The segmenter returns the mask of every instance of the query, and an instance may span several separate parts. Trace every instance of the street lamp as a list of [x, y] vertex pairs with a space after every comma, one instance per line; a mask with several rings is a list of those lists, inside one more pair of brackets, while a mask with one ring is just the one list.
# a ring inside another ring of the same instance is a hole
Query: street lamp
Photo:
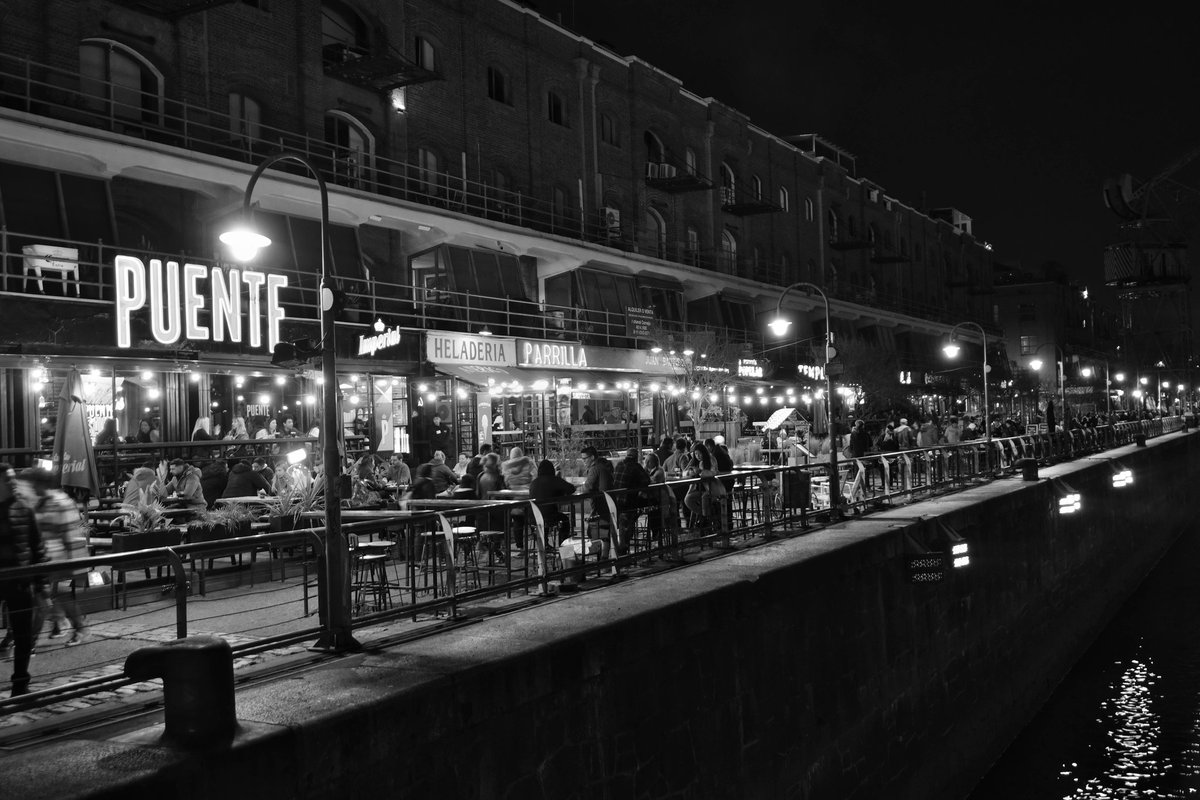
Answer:
[[985, 438], [988, 445], [987, 450], [988, 456], [990, 460], [990, 446], [991, 438], [989, 401], [988, 396], [988, 375], [989, 369], [987, 361], [987, 341], [986, 334], [982, 326], [974, 322], [962, 322], [957, 324], [951, 329], [948, 342], [943, 349], [947, 357], [956, 358], [961, 348], [957, 343], [956, 332], [960, 327], [971, 326], [977, 329], [981, 337], [983, 358], [982, 366], [983, 402], [983, 418]]
[[[1110, 376], [1110, 365], [1107, 358], [1103, 358], [1105, 365], [1105, 384], [1106, 406], [1106, 415], [1111, 417], [1111, 402], [1112, 392]], [[1090, 366], [1086, 366], [1081, 369], [1081, 374], [1083, 377], [1090, 378], [1095, 370]], [[1117, 379], [1123, 380], [1123, 374], [1118, 372]]]
[[318, 169], [304, 156], [288, 151], [268, 157], [251, 175], [244, 193], [242, 228], [221, 233], [220, 240], [231, 247], [232, 254], [240, 260], [250, 260], [262, 248], [270, 245], [270, 239], [251, 229], [251, 199], [257, 182], [266, 169], [282, 161], [293, 161], [302, 165], [312, 174], [318, 185], [321, 203], [320, 248], [321, 279], [320, 294], [321, 351], [324, 407], [320, 429], [325, 477], [325, 535], [324, 539], [325, 591], [322, 595], [326, 611], [323, 633], [313, 648], [334, 651], [357, 650], [360, 646], [352, 635], [348, 543], [341, 526], [340, 488], [341, 464], [341, 423], [338, 418], [339, 392], [336, 370], [336, 331], [333, 307], [334, 293], [327, 269], [329, 206], [327, 187]]
[[1035, 358], [1030, 361], [1030, 368], [1039, 372], [1043, 364], [1042, 360], [1036, 357], [1037, 353], [1047, 346], [1054, 347], [1059, 359], [1056, 363], [1056, 378], [1058, 383], [1060, 404], [1059, 414], [1063, 416], [1064, 426], [1066, 413], [1064, 367], [1065, 357], [1060, 346], [1055, 343], [1047, 342], [1038, 346], [1034, 352]]
[[830, 438], [830, 475], [829, 480], [830, 502], [830, 520], [835, 521], [840, 518], [840, 491], [837, 459], [839, 450], [834, 417], [834, 383], [829, 361], [837, 354], [833, 349], [833, 343], [828, 298], [821, 288], [811, 282], [797, 282], [786, 287], [780, 295], [774, 319], [767, 324], [774, 335], [783, 337], [792, 323], [782, 316], [782, 304], [786, 296], [792, 289], [805, 288], [810, 294], [814, 292], [820, 296], [823, 302], [825, 325], [825, 340], [826, 414]]

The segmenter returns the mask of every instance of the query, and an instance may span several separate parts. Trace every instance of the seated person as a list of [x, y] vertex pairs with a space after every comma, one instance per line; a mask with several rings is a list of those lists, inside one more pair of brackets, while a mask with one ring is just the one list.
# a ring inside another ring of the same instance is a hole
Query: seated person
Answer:
[[155, 470], [149, 467], [143, 466], [135, 469], [132, 476], [125, 484], [123, 498], [123, 504], [134, 505], [159, 499], [163, 492], [163, 487]]
[[435, 487], [435, 494], [442, 494], [450, 486], [458, 484], [459, 479], [452, 469], [445, 464], [445, 454], [440, 450], [435, 452], [430, 462], [424, 466], [430, 466], [430, 475]]
[[240, 459], [229, 472], [227, 483], [221, 496], [226, 498], [235, 497], [251, 497], [257, 495], [260, 491], [268, 495], [275, 495], [274, 490], [270, 482], [266, 480], [262, 471], [255, 471], [249, 462]]
[[188, 508], [197, 512], [205, 510], [207, 503], [204, 494], [200, 469], [189, 464], [181, 458], [176, 458], [170, 462], [170, 470], [171, 478], [167, 481], [164, 494], [182, 499]]
[[206, 464], [201, 471], [201, 481], [203, 493], [206, 500], [207, 508], [214, 508], [217, 499], [222, 497], [227, 484], [229, 471], [225, 461], [219, 459]]
[[273, 470], [268, 463], [266, 458], [260, 456], [253, 459], [251, 466], [252, 470], [259, 474], [265, 479], [267, 483], [273, 485], [275, 476]]

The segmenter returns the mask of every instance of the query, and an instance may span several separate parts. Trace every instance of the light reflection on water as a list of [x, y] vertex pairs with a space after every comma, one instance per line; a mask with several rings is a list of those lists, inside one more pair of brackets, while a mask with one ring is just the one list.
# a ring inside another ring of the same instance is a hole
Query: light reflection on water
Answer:
[[1011, 800], [1015, 798], [1062, 798], [1066, 800], [1122, 800], [1200, 798], [1200, 586], [1195, 579], [1200, 562], [1200, 535], [1185, 534], [1120, 612], [1023, 733], [970, 795], [970, 800]]

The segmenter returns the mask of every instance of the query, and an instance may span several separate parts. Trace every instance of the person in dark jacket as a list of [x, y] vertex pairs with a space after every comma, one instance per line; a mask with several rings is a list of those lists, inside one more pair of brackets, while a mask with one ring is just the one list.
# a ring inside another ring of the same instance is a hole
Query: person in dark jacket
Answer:
[[859, 458], [867, 454], [871, 446], [871, 437], [866, 428], [864, 420], [860, 419], [854, 423], [854, 426], [850, 434], [848, 447], [851, 457]]
[[[536, 501], [543, 515], [547, 531], [543, 532], [548, 538], [552, 531], [561, 531], [560, 539], [569, 536], [569, 515], [564, 515], [558, 503], [550, 502], [556, 498], [574, 494], [576, 487], [557, 474], [553, 462], [543, 459], [537, 466], [537, 474], [531, 483], [529, 489], [531, 500]], [[561, 526], [564, 520], [568, 523], [564, 530]]]
[[[16, 473], [8, 463], [0, 463], [0, 568], [28, 566], [46, 561], [46, 552], [32, 509], [15, 493]], [[34, 594], [46, 592], [47, 583], [43, 577], [0, 582], [0, 598], [7, 607], [14, 666], [12, 677], [11, 696], [15, 697], [28, 693], [30, 678], [28, 668], [33, 649], [35, 634], [33, 627]], [[4, 641], [5, 646], [11, 641], [7, 636]]]
[[486, 442], [480, 445], [478, 454], [471, 458], [468, 463], [465, 474], [470, 475], [478, 481], [479, 476], [483, 470], [482, 462], [484, 457], [492, 451], [492, 446]]
[[229, 471], [226, 463], [222, 460], [215, 460], [205, 465], [201, 471], [201, 483], [203, 496], [208, 509], [214, 508], [217, 499], [222, 497], [227, 484]]
[[418, 466], [416, 470], [416, 476], [402, 499], [411, 500], [434, 499], [437, 494], [436, 488], [432, 476], [433, 470], [431, 465], [427, 463]]
[[275, 494], [270, 482], [266, 480], [261, 471], [255, 471], [246, 460], [236, 462], [229, 472], [228, 478], [221, 497], [251, 497], [262, 491], [269, 495]]
[[613, 489], [627, 490], [616, 497], [617, 505], [621, 512], [620, 527], [620, 534], [618, 538], [618, 555], [627, 552], [629, 544], [633, 537], [637, 519], [644, 501], [642, 490], [650, 484], [650, 477], [639, 461], [639, 451], [635, 448], [629, 448], [624, 457], [615, 467], [613, 473]]
[[675, 440], [668, 434], [664, 434], [658, 447], [655, 453], [660, 465], [665, 465], [667, 459], [671, 457], [675, 450]]
[[435, 452], [431, 461], [421, 466], [428, 466], [430, 476], [435, 486], [435, 494], [439, 495], [458, 483], [459, 478], [445, 462], [445, 454], [440, 450]]
[[[584, 494], [607, 491], [613, 487], [613, 466], [608, 459], [600, 456], [595, 446], [585, 446], [580, 452], [586, 470], [583, 490]], [[588, 512], [590, 517], [608, 521], [610, 516], [607, 505], [602, 497], [595, 497], [588, 501]]]

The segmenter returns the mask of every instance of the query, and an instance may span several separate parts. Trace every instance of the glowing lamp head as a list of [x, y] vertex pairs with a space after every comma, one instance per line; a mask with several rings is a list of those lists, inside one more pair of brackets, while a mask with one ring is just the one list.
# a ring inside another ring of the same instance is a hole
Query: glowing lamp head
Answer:
[[1030, 368], [1035, 371], [1039, 371], [1043, 365], [1043, 361], [1039, 359], [1035, 359], [1030, 362]]
[[259, 250], [270, 245], [271, 239], [246, 227], [241, 227], [224, 232], [219, 236], [220, 240], [229, 247], [232, 257], [239, 261], [249, 261], [255, 258]]
[[791, 321], [781, 317], [778, 317], [768, 323], [768, 327], [775, 336], [782, 336], [786, 334], [791, 325]]
[[951, 338], [943, 348], [944, 354], [949, 358], [956, 358], [960, 352], [961, 348], [955, 339]]

